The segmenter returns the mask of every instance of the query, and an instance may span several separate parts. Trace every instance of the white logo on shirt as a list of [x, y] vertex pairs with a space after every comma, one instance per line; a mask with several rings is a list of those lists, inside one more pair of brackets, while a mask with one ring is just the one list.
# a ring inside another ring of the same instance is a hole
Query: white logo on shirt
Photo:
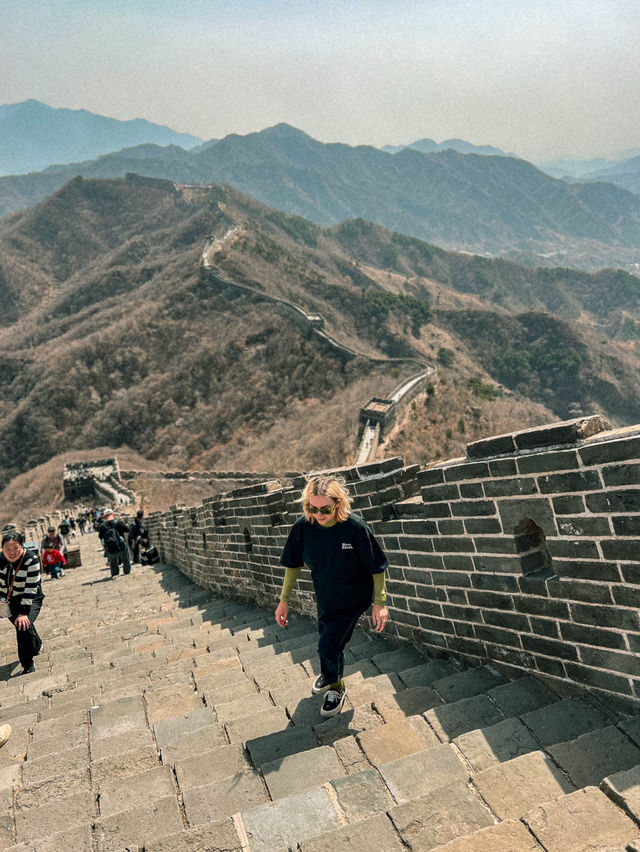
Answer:
[[342, 542], [342, 550], [353, 550], [353, 545], [349, 542]]

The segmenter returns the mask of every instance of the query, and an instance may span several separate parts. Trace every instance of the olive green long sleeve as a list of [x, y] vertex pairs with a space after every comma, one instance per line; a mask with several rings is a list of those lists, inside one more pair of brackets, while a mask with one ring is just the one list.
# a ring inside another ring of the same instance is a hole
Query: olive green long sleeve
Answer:
[[385, 575], [384, 571], [373, 574], [374, 594], [374, 604], [384, 606], [386, 602]]
[[285, 575], [280, 596], [280, 600], [284, 602], [288, 602], [291, 592], [297, 581], [301, 568], [302, 567], [294, 568], [287, 567], [285, 570]]

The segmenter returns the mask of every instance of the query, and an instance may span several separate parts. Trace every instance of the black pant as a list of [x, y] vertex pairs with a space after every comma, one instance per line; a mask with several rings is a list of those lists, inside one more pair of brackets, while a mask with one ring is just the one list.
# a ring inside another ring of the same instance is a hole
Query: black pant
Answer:
[[[29, 619], [30, 625], [27, 630], [19, 630], [16, 626], [16, 632], [18, 655], [20, 663], [24, 669], [29, 669], [32, 665], [34, 656], [38, 653], [42, 645], [42, 641], [35, 627], [34, 623], [42, 607], [42, 598], [35, 598], [32, 604], [29, 613], [25, 613]], [[19, 604], [14, 604], [11, 600], [10, 605], [11, 613], [10, 622], [15, 625], [15, 620], [17, 616], [21, 614], [19, 610]]]
[[360, 609], [356, 611], [334, 615], [318, 614], [318, 630], [320, 635], [318, 649], [322, 674], [326, 682], [334, 683], [342, 678], [344, 670], [344, 649], [351, 637], [358, 621], [365, 610]]
[[119, 573], [119, 564], [122, 563], [124, 574], [129, 574], [131, 571], [131, 564], [129, 558], [128, 546], [126, 544], [123, 549], [115, 553], [107, 553], [111, 576], [117, 576]]

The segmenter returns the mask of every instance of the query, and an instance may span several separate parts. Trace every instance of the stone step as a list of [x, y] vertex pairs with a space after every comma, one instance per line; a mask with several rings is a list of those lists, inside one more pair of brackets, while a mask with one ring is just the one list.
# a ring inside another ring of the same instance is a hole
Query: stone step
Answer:
[[540, 804], [552, 801], [567, 793], [575, 791], [576, 787], [545, 753], [538, 750], [495, 765], [481, 771], [473, 776], [473, 783], [485, 801], [500, 820], [519, 818], [530, 809], [532, 804]]
[[375, 766], [420, 752], [440, 744], [438, 738], [422, 716], [417, 715], [392, 721], [378, 727], [364, 731], [356, 735], [355, 739], [369, 762]]
[[498, 824], [470, 833], [466, 833], [458, 838], [438, 847], [438, 852], [546, 852], [528, 829], [520, 820], [506, 820]]
[[570, 741], [548, 746], [546, 750], [577, 787], [598, 786], [606, 776], [629, 770], [640, 763], [640, 750], [624, 733], [614, 726], [604, 728], [584, 734]]
[[328, 784], [323, 786], [311, 788], [276, 801], [254, 807], [243, 811], [241, 815], [241, 830], [251, 852], [287, 852], [292, 847], [325, 834], [331, 829], [340, 827], [343, 822], [333, 804], [335, 797], [335, 788]]
[[145, 852], [179, 852], [203, 850], [214, 850], [214, 852], [244, 852], [232, 818], [204, 823], [200, 828], [186, 828], [179, 832], [168, 836], [159, 840], [145, 841], [144, 846]]
[[385, 814], [380, 814], [368, 820], [338, 828], [331, 832], [298, 844], [300, 852], [325, 852], [329, 849], [335, 852], [349, 852], [353, 850], [376, 849], [388, 852], [403, 852], [407, 848], [400, 839], [392, 824]]
[[263, 780], [258, 772], [250, 771], [235, 774], [208, 784], [188, 788], [181, 793], [189, 827], [197, 827], [214, 820], [219, 820], [262, 804], [268, 801], [268, 797]]
[[546, 852], [577, 852], [588, 849], [608, 850], [622, 849], [638, 837], [638, 826], [600, 790], [594, 787], [586, 787], [528, 811], [522, 819]]
[[346, 773], [334, 749], [328, 746], [322, 746], [281, 757], [273, 761], [261, 764], [261, 773], [266, 785], [270, 797], [273, 801], [329, 781], [335, 781]]
[[388, 815], [403, 842], [412, 850], [431, 850], [457, 838], [465, 837], [480, 829], [494, 824], [494, 817], [475, 789], [464, 781], [458, 780], [446, 786], [437, 787], [428, 794], [407, 803], [394, 806], [388, 810]]
[[617, 772], [603, 779], [599, 786], [602, 791], [617, 805], [630, 816], [640, 825], [640, 763], [626, 770]]

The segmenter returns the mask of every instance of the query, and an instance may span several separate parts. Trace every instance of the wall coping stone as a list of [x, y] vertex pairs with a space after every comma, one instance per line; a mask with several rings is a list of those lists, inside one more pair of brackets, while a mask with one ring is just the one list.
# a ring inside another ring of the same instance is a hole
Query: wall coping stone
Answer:
[[491, 437], [470, 443], [466, 448], [467, 460], [474, 460], [490, 458], [507, 454], [511, 455], [521, 451], [547, 449], [551, 447], [577, 443], [610, 429], [610, 424], [598, 414], [590, 417], [584, 417]]

